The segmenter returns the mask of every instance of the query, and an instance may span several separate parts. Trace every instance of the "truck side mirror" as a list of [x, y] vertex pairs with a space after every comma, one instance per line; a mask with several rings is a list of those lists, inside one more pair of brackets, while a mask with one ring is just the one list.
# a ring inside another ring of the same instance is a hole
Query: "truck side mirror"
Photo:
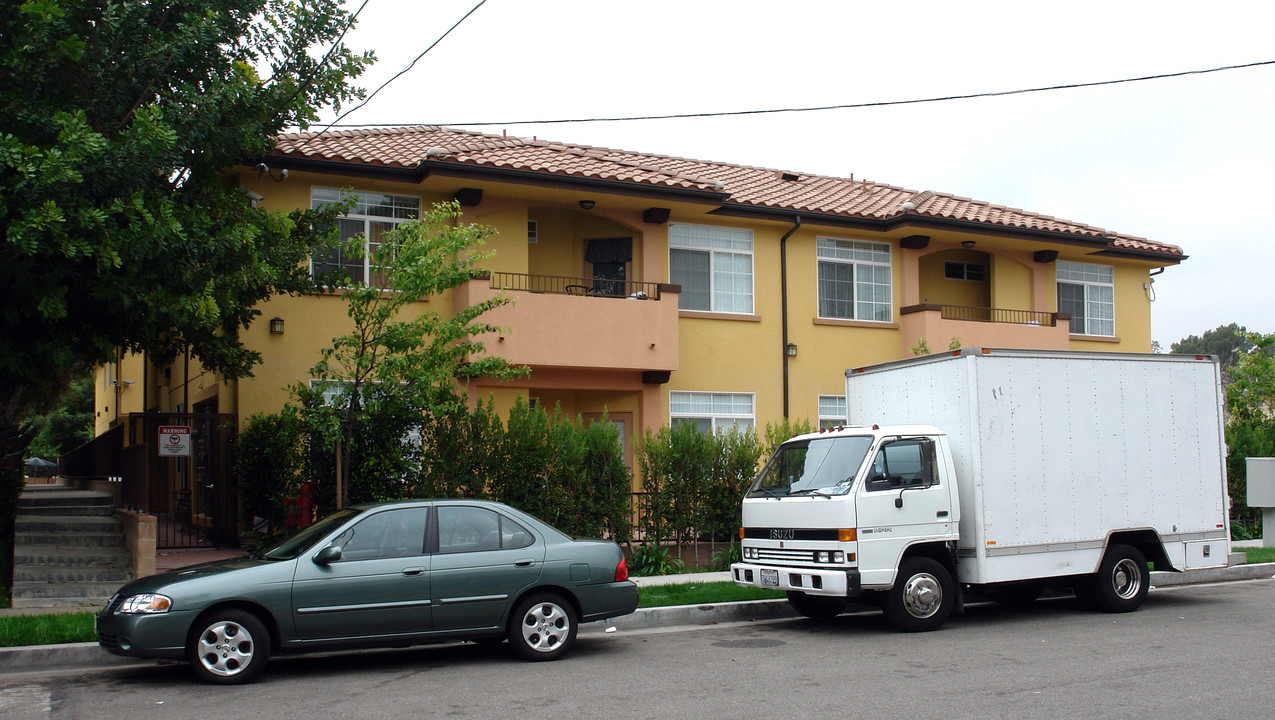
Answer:
[[902, 492], [900, 492], [899, 496], [895, 498], [894, 504], [896, 508], [903, 508], [903, 503]]

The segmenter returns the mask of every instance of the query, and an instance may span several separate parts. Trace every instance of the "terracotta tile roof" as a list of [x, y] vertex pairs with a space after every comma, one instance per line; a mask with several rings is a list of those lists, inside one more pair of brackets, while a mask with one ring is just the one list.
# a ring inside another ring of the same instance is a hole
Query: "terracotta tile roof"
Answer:
[[517, 137], [491, 135], [435, 126], [416, 126], [280, 135], [275, 156], [381, 167], [413, 169], [425, 162], [465, 165], [719, 194], [723, 205], [875, 220], [901, 219], [909, 216], [1067, 235], [1106, 243], [1113, 249], [1168, 256], [1182, 257], [1180, 248], [1053, 217], [931, 191], [919, 192], [863, 180], [822, 176]]

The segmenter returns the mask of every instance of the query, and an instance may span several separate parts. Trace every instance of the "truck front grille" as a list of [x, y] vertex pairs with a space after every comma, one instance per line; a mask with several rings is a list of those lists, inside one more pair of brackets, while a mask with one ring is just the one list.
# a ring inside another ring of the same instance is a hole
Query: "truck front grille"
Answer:
[[757, 552], [757, 560], [763, 562], [767, 561], [785, 563], [783, 562], [813, 563], [815, 559], [813, 550], [801, 550], [770, 548], [759, 548]]

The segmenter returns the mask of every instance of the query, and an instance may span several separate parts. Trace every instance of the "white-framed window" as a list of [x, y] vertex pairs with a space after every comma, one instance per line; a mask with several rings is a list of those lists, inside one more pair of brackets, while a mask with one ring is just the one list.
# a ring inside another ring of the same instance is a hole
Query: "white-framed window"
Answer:
[[1114, 270], [1112, 266], [1062, 261], [1057, 261], [1056, 273], [1059, 313], [1071, 313], [1070, 333], [1114, 337]]
[[[337, 219], [340, 244], [335, 248], [317, 253], [311, 260], [311, 275], [318, 278], [342, 271], [352, 282], [373, 285], [384, 285], [378, 267], [372, 265], [369, 258], [396, 225], [409, 220], [420, 219], [421, 201], [419, 197], [371, 192], [357, 193], [357, 202], [348, 214]], [[341, 200], [341, 189], [315, 187], [311, 189], [312, 208], [316, 209]], [[360, 252], [351, 252], [351, 245], [361, 245]]]
[[889, 244], [819, 236], [816, 241], [818, 274], [818, 314], [820, 318], [888, 322], [892, 320], [892, 280], [891, 249]]
[[976, 263], [956, 261], [944, 261], [944, 278], [951, 279], [983, 282], [987, 280], [986, 270], [986, 266], [980, 263]]
[[847, 406], [845, 396], [830, 395], [820, 395], [818, 399], [819, 407], [819, 429], [827, 429], [840, 426], [845, 426], [847, 422]]
[[527, 239], [529, 244], [534, 244], [538, 243], [538, 220], [528, 220]]
[[670, 414], [671, 424], [675, 426], [686, 423], [692, 423], [705, 432], [720, 432], [735, 428], [751, 430], [755, 424], [755, 395], [750, 393], [700, 392], [670, 391]]
[[679, 309], [729, 313], [752, 314], [754, 310], [753, 279], [753, 232], [746, 229], [673, 223], [669, 225], [669, 281], [682, 287], [679, 297]]
[[[328, 407], [346, 408], [348, 402], [347, 398], [350, 394], [350, 383], [345, 381], [312, 379], [308, 381], [311, 389], [320, 390], [323, 404]], [[400, 440], [405, 446], [419, 450], [422, 442], [421, 429], [418, 425], [408, 429]], [[370, 392], [380, 381], [366, 381], [361, 386], [361, 394]]]

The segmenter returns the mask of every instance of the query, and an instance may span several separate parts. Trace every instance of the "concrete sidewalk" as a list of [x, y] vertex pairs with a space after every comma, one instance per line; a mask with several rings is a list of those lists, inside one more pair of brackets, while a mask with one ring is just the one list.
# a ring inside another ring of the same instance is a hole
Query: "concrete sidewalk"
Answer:
[[[707, 625], [798, 617], [785, 600], [757, 601], [638, 609], [634, 614], [616, 619], [611, 623], [621, 630]], [[103, 668], [151, 664], [156, 661], [126, 658], [112, 655], [99, 648], [96, 643], [74, 643], [58, 645], [0, 648], [0, 674], [46, 669]], [[1182, 573], [1151, 572], [1152, 588], [1220, 582], [1266, 579], [1275, 579], [1275, 563], [1261, 563]], [[640, 587], [681, 583], [729, 581], [729, 572], [632, 578]], [[589, 632], [602, 632], [601, 627], [586, 626]]]

